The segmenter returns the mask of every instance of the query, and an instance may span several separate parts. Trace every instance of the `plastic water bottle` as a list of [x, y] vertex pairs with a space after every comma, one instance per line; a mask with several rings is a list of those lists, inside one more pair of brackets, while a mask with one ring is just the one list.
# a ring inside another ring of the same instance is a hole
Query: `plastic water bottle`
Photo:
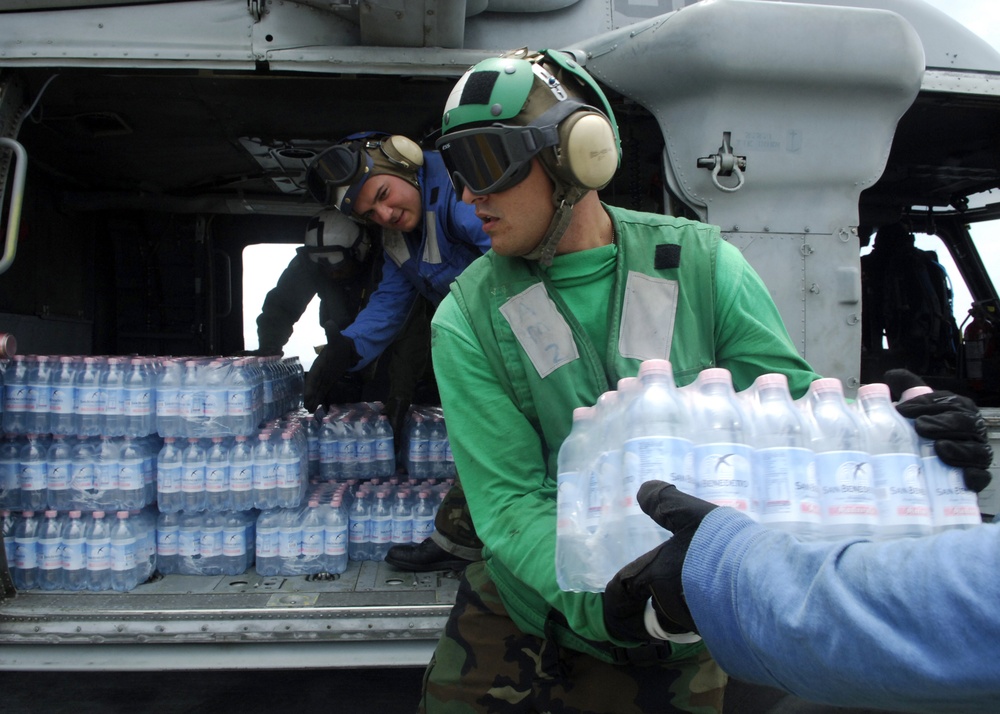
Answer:
[[286, 430], [281, 433], [279, 442], [275, 452], [276, 472], [276, 500], [278, 507], [291, 508], [299, 506], [303, 496], [303, 487], [306, 482], [303, 476], [302, 469], [303, 461], [300, 446], [297, 442], [292, 431]]
[[249, 521], [247, 514], [240, 512], [230, 511], [220, 515], [223, 521], [222, 528], [223, 541], [222, 548], [222, 562], [221, 569], [223, 575], [235, 575], [243, 573], [249, 567], [248, 556], [247, 529]]
[[95, 443], [89, 437], [79, 437], [73, 444], [71, 448], [71, 466], [72, 472], [70, 488], [71, 507], [83, 510], [91, 510], [95, 508], [97, 491], [96, 492]]
[[77, 370], [74, 384], [75, 394], [76, 434], [83, 436], [97, 436], [101, 434], [102, 425], [101, 406], [101, 387], [100, 383], [102, 362], [100, 357], [84, 357], [82, 366]]
[[631, 560], [654, 548], [669, 537], [669, 533], [655, 524], [639, 507], [636, 495], [640, 486], [649, 480], [662, 480], [672, 483], [684, 492], [693, 493], [693, 446], [687, 425], [687, 417], [684, 405], [673, 379], [672, 368], [668, 360], [650, 359], [640, 364], [637, 393], [629, 403], [624, 414], [623, 474], [624, 482], [623, 504], [629, 548], [627, 557]]
[[132, 357], [128, 363], [128, 368], [123, 379], [123, 432], [126, 436], [139, 437], [150, 434], [153, 430], [153, 417], [155, 409], [155, 401], [154, 388], [151, 372], [147, 369], [146, 360], [140, 357]]
[[392, 544], [403, 544], [410, 545], [413, 541], [413, 515], [411, 506], [408, 500], [409, 493], [400, 489], [396, 493], [391, 515], [390, 540]]
[[13, 571], [16, 567], [15, 536], [15, 531], [19, 518], [15, 516], [11, 510], [3, 508], [0, 512], [0, 532], [4, 545], [4, 552], [8, 566]]
[[373, 427], [367, 416], [361, 416], [353, 425], [353, 430], [355, 446], [355, 469], [353, 473], [356, 477], [364, 479], [376, 477], [375, 464], [375, 437]]
[[26, 431], [42, 434], [50, 433], [51, 428], [50, 423], [53, 363], [48, 355], [38, 355], [29, 359], [29, 367], [27, 377], [29, 394], [28, 399], [29, 408], [26, 413]]
[[191, 513], [183, 512], [179, 515], [178, 528], [178, 573], [189, 575], [201, 575], [201, 535], [202, 515], [198, 513]]
[[39, 434], [27, 434], [27, 442], [21, 447], [20, 459], [19, 485], [21, 497], [21, 509], [43, 511], [47, 505], [47, 465], [46, 454], [47, 450]]
[[756, 483], [757, 519], [768, 526], [795, 534], [800, 540], [812, 540], [818, 538], [822, 530], [821, 497], [813, 453], [810, 447], [810, 431], [808, 422], [793, 401], [789, 392], [787, 378], [784, 374], [773, 373], [759, 376], [749, 390], [750, 404], [749, 411], [753, 426], [753, 476]]
[[75, 411], [75, 385], [76, 365], [72, 356], [60, 356], [52, 371], [51, 388], [49, 399], [49, 428], [52, 434], [72, 435], [77, 433]]
[[145, 478], [143, 469], [144, 453], [140, 442], [132, 437], [126, 435], [121, 442], [121, 450], [119, 458], [119, 463], [117, 487], [118, 491], [118, 502], [123, 509], [138, 509], [146, 504], [146, 493]]
[[164, 575], [178, 573], [179, 522], [181, 517], [175, 512], [163, 512], [158, 516], [156, 524], [156, 538], [157, 570]]
[[70, 489], [72, 478], [72, 451], [71, 444], [65, 435], [57, 434], [53, 437], [46, 454], [47, 472], [46, 485], [47, 495], [46, 499], [49, 506], [54, 509], [64, 511], [69, 510], [72, 504], [72, 494]]
[[334, 420], [334, 426], [337, 436], [337, 466], [338, 478], [343, 479], [360, 478], [357, 454], [357, 441], [353, 425], [350, 420], [349, 412]]
[[414, 412], [408, 440], [408, 450], [407, 469], [411, 477], [420, 480], [429, 478], [429, 431], [422, 415], [418, 412]]
[[337, 480], [338, 473], [337, 456], [338, 443], [332, 416], [327, 415], [322, 418], [319, 430], [318, 439], [319, 473], [320, 480], [330, 482]]
[[164, 437], [164, 442], [157, 456], [157, 504], [161, 513], [176, 513], [182, 510], [184, 505], [182, 496], [183, 466], [182, 450], [177, 443], [177, 438], [172, 436]]
[[202, 575], [219, 575], [223, 574], [224, 535], [223, 531], [224, 519], [220, 513], [209, 512], [202, 515], [199, 540], [199, 554], [200, 558], [199, 567]]
[[297, 509], [278, 509], [280, 514], [278, 525], [278, 540], [280, 567], [282, 574], [298, 574], [299, 561], [302, 554], [302, 526], [300, 514]]
[[445, 455], [447, 448], [448, 438], [443, 419], [437, 415], [433, 415], [428, 426], [427, 471], [429, 478], [445, 478]]
[[257, 519], [255, 533], [255, 568], [260, 576], [269, 576], [278, 575], [281, 570], [281, 563], [279, 545], [279, 523], [281, 515], [280, 509], [262, 510]]
[[387, 490], [378, 490], [375, 494], [375, 499], [372, 505], [370, 519], [370, 527], [371, 559], [377, 561], [384, 560], [387, 551], [391, 543], [392, 515], [392, 505]]
[[181, 488], [182, 510], [188, 513], [202, 512], [207, 508], [206, 477], [207, 464], [206, 453], [201, 441], [198, 437], [188, 437], [187, 444], [182, 454], [182, 477]]
[[420, 490], [417, 495], [417, 501], [413, 508], [413, 515], [412, 542], [418, 544], [430, 538], [435, 528], [435, 521], [436, 511], [432, 501], [430, 492], [426, 490]]
[[56, 510], [47, 510], [39, 527], [38, 538], [38, 585], [43, 590], [57, 590], [63, 588], [62, 553], [62, 523]]
[[87, 565], [87, 580], [88, 590], [95, 591], [103, 591], [112, 589], [111, 580], [111, 554], [110, 527], [105, 518], [105, 512], [99, 510], [92, 513], [90, 522], [86, 525], [85, 534]]
[[348, 554], [351, 561], [371, 560], [371, 503], [369, 493], [365, 490], [359, 489], [349, 511], [349, 533]]
[[214, 435], [226, 435], [232, 433], [228, 415], [228, 383], [229, 361], [220, 359], [216, 359], [201, 368], [201, 380], [204, 399], [204, 405], [203, 409], [204, 421], [202, 434], [207, 436]]
[[205, 487], [206, 497], [206, 508], [209, 512], [218, 513], [228, 510], [231, 506], [230, 491], [229, 451], [222, 436], [216, 436], [211, 438], [211, 443], [206, 453]]
[[21, 509], [20, 478], [20, 452], [21, 446], [18, 442], [15, 434], [5, 434], [0, 442], [0, 507]]
[[394, 437], [391, 425], [386, 414], [380, 414], [375, 422], [374, 429], [375, 476], [379, 478], [389, 478], [395, 473], [395, 452]]
[[[590, 538], [596, 531], [599, 511], [593, 520], [589, 520], [589, 507], [592, 488], [592, 445], [594, 437], [596, 408], [592, 407], [580, 407], [573, 410], [573, 427], [561, 446], [558, 456], [557, 483], [557, 514], [556, 575], [560, 588], [569, 591], [589, 591], [601, 589], [607, 581], [600, 582], [592, 566], [594, 562]], [[421, 506], [419, 501], [414, 514], [415, 528]], [[426, 492], [420, 492], [418, 499], [425, 500]]]
[[39, 585], [39, 520], [34, 511], [26, 510], [21, 513], [21, 518], [16, 524], [14, 534], [14, 570], [13, 574], [15, 587], [20, 590], [36, 589]]
[[184, 367], [179, 388], [179, 416], [182, 432], [188, 436], [202, 436], [205, 417], [205, 394], [201, 380], [200, 363], [196, 360], [185, 360]]
[[750, 516], [753, 502], [751, 462], [753, 453], [749, 444], [748, 421], [735, 395], [729, 371], [721, 368], [711, 368], [702, 371], [690, 386], [689, 401], [694, 417], [694, 468], [699, 497], [721, 506], [729, 506]]
[[876, 499], [879, 509], [879, 524], [877, 536], [884, 538], [917, 537], [932, 533], [932, 519], [931, 506], [915, 433], [907, 420], [898, 413], [892, 403], [888, 385], [875, 383], [859, 387], [857, 408], [867, 429], [867, 441], [872, 464]]
[[236, 436], [229, 453], [229, 475], [230, 505], [234, 511], [247, 511], [253, 508], [255, 501], [253, 487], [253, 460], [252, 449], [246, 435], [241, 434]]
[[136, 570], [137, 564], [138, 543], [135, 531], [130, 519], [129, 511], [117, 511], [115, 522], [111, 526], [109, 539], [111, 555], [111, 589], [120, 592], [128, 592], [135, 588], [138, 583]]
[[301, 518], [301, 572], [313, 574], [325, 571], [326, 562], [325, 553], [325, 526], [321, 508], [318, 500], [309, 500]]
[[121, 444], [115, 438], [105, 435], [101, 435], [94, 448], [94, 502], [102, 508], [113, 509], [118, 507], [120, 499], [118, 488], [118, 474], [120, 466]]
[[[983, 523], [976, 493], [965, 486], [964, 476], [961, 468], [947, 465], [937, 456], [933, 441], [919, 436], [917, 438], [923, 471], [926, 479], [933, 512], [933, 530], [940, 531], [950, 528], [969, 528]], [[902, 393], [900, 402], [931, 392], [931, 388], [926, 386], [910, 388]]]
[[836, 378], [823, 378], [812, 382], [806, 394], [797, 403], [804, 411], [810, 424], [812, 450], [815, 454], [817, 478], [821, 489], [821, 504], [823, 511], [823, 538], [832, 540], [853, 536], [874, 537], [878, 526], [878, 507], [875, 499], [873, 475], [863, 427], [855, 413], [844, 401], [842, 384]]
[[121, 436], [125, 434], [124, 401], [124, 359], [117, 357], [108, 357], [105, 362], [106, 368], [103, 372], [99, 381], [100, 389], [100, 412], [102, 416], [101, 434], [111, 436]]
[[63, 588], [70, 591], [81, 591], [87, 589], [85, 524], [80, 510], [71, 510], [68, 514], [68, 519], [63, 526], [62, 537], [61, 566], [63, 573]]
[[268, 510], [277, 506], [277, 463], [274, 445], [270, 442], [271, 434], [270, 430], [263, 430], [258, 433], [258, 441], [253, 450], [253, 480], [255, 507], [261, 510]]
[[184, 435], [180, 414], [180, 388], [184, 367], [182, 361], [174, 359], [165, 359], [161, 364], [161, 368], [155, 383], [156, 413], [156, 428], [161, 437], [172, 436], [179, 437]]
[[325, 510], [323, 519], [324, 535], [324, 568], [326, 572], [336, 574], [345, 572], [348, 564], [348, 520], [341, 496], [334, 496], [330, 502], [329, 508]]
[[227, 415], [229, 426], [233, 434], [251, 436], [256, 430], [257, 421], [254, 411], [254, 391], [253, 376], [247, 359], [241, 359], [233, 362], [227, 376], [225, 384], [227, 395]]
[[4, 375], [4, 408], [2, 418], [3, 430], [9, 434], [22, 434], [27, 433], [27, 416], [29, 393], [28, 377], [29, 365], [25, 355], [14, 355]]

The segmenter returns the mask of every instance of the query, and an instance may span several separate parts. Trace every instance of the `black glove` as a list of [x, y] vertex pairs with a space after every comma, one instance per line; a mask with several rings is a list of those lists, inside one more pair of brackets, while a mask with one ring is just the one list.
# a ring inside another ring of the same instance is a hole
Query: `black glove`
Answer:
[[306, 376], [304, 387], [304, 405], [307, 410], [314, 411], [321, 403], [325, 394], [348, 370], [358, 362], [359, 358], [352, 340], [337, 331], [329, 338], [328, 343], [317, 356]]
[[718, 506], [683, 493], [671, 484], [654, 480], [643, 484], [638, 491], [638, 501], [643, 510], [661, 526], [673, 533], [673, 538], [622, 568], [608, 584], [603, 595], [604, 617], [608, 633], [620, 640], [650, 640], [643, 620], [646, 603], [651, 597], [660, 627], [670, 633], [697, 632], [696, 627], [684, 598], [681, 576], [683, 564], [692, 538], [705, 516]]
[[[934, 442], [935, 451], [942, 461], [951, 466], [962, 468], [966, 487], [978, 494], [990, 484], [991, 476], [988, 469], [992, 461], [993, 453], [988, 441], [988, 434], [985, 422], [976, 404], [970, 399], [948, 391], [936, 390], [897, 404], [896, 408], [899, 413], [914, 422], [914, 428], [918, 435]], [[920, 377], [904, 369], [895, 369], [887, 372], [883, 379], [890, 389], [893, 399], [898, 399], [904, 390], [918, 386], [926, 386]]]

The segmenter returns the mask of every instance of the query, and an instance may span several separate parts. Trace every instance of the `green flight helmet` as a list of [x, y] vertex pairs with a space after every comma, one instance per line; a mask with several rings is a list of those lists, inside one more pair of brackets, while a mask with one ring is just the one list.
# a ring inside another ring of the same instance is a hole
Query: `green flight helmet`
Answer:
[[442, 138], [436, 143], [458, 193], [467, 188], [475, 195], [503, 191], [522, 181], [530, 171], [531, 159], [537, 156], [554, 184], [553, 202], [557, 210], [548, 233], [529, 257], [549, 264], [557, 244], [568, 225], [573, 205], [589, 191], [602, 188], [611, 180], [620, 163], [620, 139], [610, 104], [598, 85], [570, 55], [549, 49], [535, 54], [523, 49], [479, 62], [462, 77], [449, 96], [443, 116]]

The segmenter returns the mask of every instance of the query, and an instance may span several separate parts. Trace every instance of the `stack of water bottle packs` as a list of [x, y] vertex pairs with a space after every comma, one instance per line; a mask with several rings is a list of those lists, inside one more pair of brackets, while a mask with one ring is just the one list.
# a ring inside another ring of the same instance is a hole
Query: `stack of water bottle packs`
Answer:
[[256, 523], [256, 569], [259, 575], [304, 575], [322, 573], [339, 574], [347, 569], [349, 561], [382, 561], [391, 545], [420, 543], [431, 535], [438, 506], [450, 486], [449, 482], [420, 481], [410, 480], [403, 482], [394, 477], [389, 479], [351, 480], [337, 483], [323, 482], [311, 484], [303, 505], [296, 508], [280, 508], [261, 512]]
[[[440, 407], [411, 407], [405, 428], [402, 464], [409, 479], [403, 482], [397, 474], [396, 446], [393, 431], [378, 402], [333, 405], [305, 418], [311, 483], [302, 503], [262, 511], [256, 523], [256, 571], [261, 575], [300, 575], [345, 572], [349, 561], [382, 560], [391, 545], [419, 543], [430, 536], [439, 503], [453, 481], [446, 431]], [[416, 449], [422, 453], [415, 459], [411, 456]], [[437, 445], [430, 449], [431, 436]]]
[[970, 527], [981, 522], [976, 495], [965, 488], [961, 470], [940, 462], [931, 443], [918, 437], [909, 421], [898, 415], [885, 384], [862, 385], [854, 402], [846, 401], [840, 381], [829, 378], [815, 380], [801, 399], [792, 400], [784, 374], [761, 375], [750, 388], [736, 394], [729, 371], [719, 368], [704, 369], [693, 383], [677, 389], [667, 360], [648, 360], [641, 365], [638, 378], [621, 379], [616, 389], [602, 394], [595, 406], [574, 409], [572, 430], [558, 454], [558, 478], [556, 570], [561, 589], [599, 592], [622, 566], [671, 537], [640, 510], [635, 497], [640, 485], [654, 479], [673, 483], [680, 490], [716, 504], [734, 508], [765, 525], [788, 532], [802, 540], [831, 540], [855, 536], [877, 539], [927, 535], [944, 529]]
[[[128, 590], [149, 578], [159, 556], [161, 573], [236, 574], [253, 563], [253, 509], [300, 503], [307, 479], [306, 437], [299, 416], [279, 422], [276, 417], [301, 406], [302, 370], [296, 358], [213, 358], [95, 357], [17, 355], [0, 367], [3, 378], [0, 454], [0, 508], [5, 509], [4, 534], [18, 588], [55, 588], [101, 590]], [[75, 531], [80, 524], [84, 533], [84, 574], [77, 573]], [[256, 475], [249, 440], [263, 454]], [[157, 528], [154, 500], [159, 506], [161, 527]]]

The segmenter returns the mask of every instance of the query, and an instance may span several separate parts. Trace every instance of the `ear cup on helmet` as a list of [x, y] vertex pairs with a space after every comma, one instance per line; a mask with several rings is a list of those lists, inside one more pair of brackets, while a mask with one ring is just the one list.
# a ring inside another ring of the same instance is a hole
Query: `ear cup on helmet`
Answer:
[[580, 111], [572, 114], [559, 124], [560, 156], [560, 164], [556, 170], [565, 181], [587, 189], [601, 189], [610, 182], [618, 168], [618, 148], [614, 129], [609, 121], [603, 114], [593, 111]]
[[418, 144], [407, 137], [400, 135], [394, 135], [382, 140], [381, 145], [383, 153], [390, 161], [406, 169], [415, 170], [423, 165], [423, 152]]

